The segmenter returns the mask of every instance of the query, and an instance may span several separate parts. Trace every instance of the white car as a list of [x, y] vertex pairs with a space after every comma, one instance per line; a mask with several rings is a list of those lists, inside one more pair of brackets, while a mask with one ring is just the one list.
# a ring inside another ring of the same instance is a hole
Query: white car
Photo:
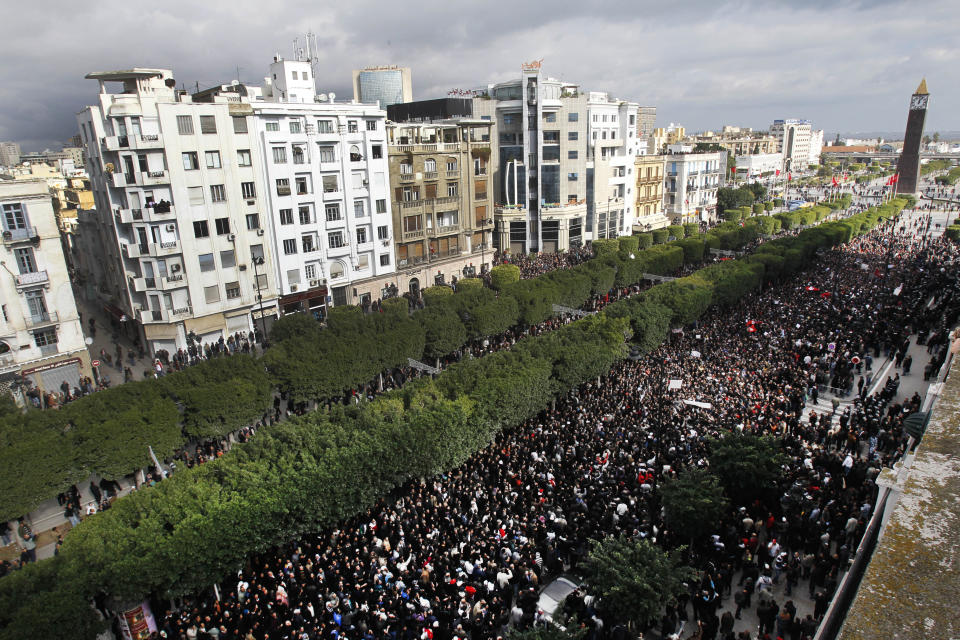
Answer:
[[538, 609], [543, 612], [543, 617], [552, 622], [554, 614], [567, 596], [578, 588], [578, 584], [565, 577], [560, 577], [549, 584], [540, 594], [538, 604]]

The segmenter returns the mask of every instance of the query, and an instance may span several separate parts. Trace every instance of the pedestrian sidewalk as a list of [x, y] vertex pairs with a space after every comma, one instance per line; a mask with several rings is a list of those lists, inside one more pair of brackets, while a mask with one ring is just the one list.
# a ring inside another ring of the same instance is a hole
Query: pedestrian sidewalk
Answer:
[[[81, 316], [84, 335], [93, 341], [87, 346], [91, 361], [100, 360], [99, 373], [108, 377], [112, 386], [124, 383], [123, 368], [130, 367], [134, 380], [142, 380], [144, 371], [152, 368], [152, 360], [147, 352], [144, 358], [135, 357], [131, 362], [130, 353], [138, 355], [134, 348], [133, 339], [122, 328], [114, 329], [121, 326], [119, 321], [111, 317], [98, 300], [88, 301], [84, 299], [78, 290], [75, 296], [78, 310]], [[119, 367], [116, 358], [116, 353], [118, 344], [122, 348], [123, 363]], [[95, 323], [95, 330], [91, 334], [90, 323], [91, 317]], [[103, 354], [109, 355], [109, 360]]]

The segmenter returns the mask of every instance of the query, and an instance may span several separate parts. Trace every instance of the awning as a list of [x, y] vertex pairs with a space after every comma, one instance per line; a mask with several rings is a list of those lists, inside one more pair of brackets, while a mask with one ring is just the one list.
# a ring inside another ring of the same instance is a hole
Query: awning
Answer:
[[145, 324], [144, 329], [145, 335], [147, 340], [175, 340], [178, 336], [178, 329], [176, 324]]
[[188, 333], [192, 331], [199, 335], [225, 329], [225, 319], [222, 313], [218, 313], [207, 316], [201, 318], [189, 319], [184, 322]]

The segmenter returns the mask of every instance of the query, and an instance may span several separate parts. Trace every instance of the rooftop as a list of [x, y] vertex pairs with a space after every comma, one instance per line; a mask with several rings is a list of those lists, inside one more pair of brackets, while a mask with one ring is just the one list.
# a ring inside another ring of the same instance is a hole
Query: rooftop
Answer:
[[139, 68], [135, 68], [126, 70], [90, 72], [84, 78], [105, 81], [120, 81], [149, 78], [154, 77], [163, 77], [165, 74], [172, 75], [172, 71], [165, 69]]

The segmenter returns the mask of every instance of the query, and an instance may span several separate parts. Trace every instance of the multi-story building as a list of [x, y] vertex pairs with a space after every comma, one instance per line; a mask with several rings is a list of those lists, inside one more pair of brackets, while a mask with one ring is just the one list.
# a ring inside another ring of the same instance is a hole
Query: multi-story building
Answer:
[[614, 237], [631, 232], [634, 213], [632, 165], [643, 144], [637, 136], [638, 104], [612, 98], [604, 92], [583, 92], [577, 85], [546, 77], [541, 71], [539, 62], [523, 65], [520, 79], [489, 86], [481, 96], [474, 98], [473, 115], [494, 122], [497, 138], [491, 153], [494, 175], [495, 221], [494, 246], [501, 251], [522, 252], [567, 250], [597, 238]]
[[653, 148], [647, 151], [651, 154], [656, 154], [665, 153], [667, 145], [677, 144], [684, 140], [686, 136], [685, 127], [671, 122], [667, 127], [654, 128], [652, 136]]
[[736, 172], [738, 178], [746, 179], [770, 175], [775, 175], [777, 171], [781, 170], [783, 166], [783, 158], [781, 154], [777, 153], [768, 153], [766, 154], [754, 154], [740, 155], [736, 156]]
[[809, 167], [811, 132], [811, 125], [809, 120], [787, 119], [775, 120], [770, 129], [770, 134], [779, 140], [779, 151], [782, 155], [784, 163], [783, 171], [805, 171]]
[[671, 154], [665, 157], [665, 168], [664, 211], [673, 223], [700, 222], [709, 222], [717, 219], [717, 191], [724, 183], [726, 170], [727, 152]]
[[47, 184], [41, 180], [0, 180], [0, 211], [2, 215], [2, 246], [0, 250], [0, 304], [0, 387], [17, 395], [23, 390], [19, 383], [34, 385], [44, 391], [58, 393], [64, 381], [72, 388], [77, 387], [80, 375], [90, 375], [90, 363], [61, 245], [60, 237]]
[[719, 134], [710, 130], [691, 136], [690, 140], [696, 143], [717, 144], [735, 156], [745, 155], [778, 153], [781, 140], [764, 132], [755, 132], [748, 128], [726, 125]]
[[421, 287], [454, 282], [459, 277], [479, 275], [492, 263], [491, 235], [493, 227], [493, 210], [491, 204], [490, 121], [463, 118], [429, 124], [409, 123], [388, 125], [390, 172], [390, 183], [393, 187], [392, 200], [394, 238], [397, 258], [397, 279], [400, 290], [416, 294]]
[[385, 109], [390, 105], [412, 101], [413, 97], [412, 86], [412, 77], [410, 68], [393, 66], [375, 66], [353, 71], [353, 86], [354, 100], [361, 103], [378, 105], [380, 109]]
[[4, 167], [11, 168], [21, 163], [21, 149], [19, 143], [13, 142], [0, 142], [0, 167]]
[[261, 204], [267, 215], [275, 247], [276, 276], [284, 314], [308, 309], [320, 314], [325, 303], [367, 305], [390, 294], [384, 290], [394, 283], [393, 230], [391, 207], [385, 112], [375, 104], [337, 103], [316, 94], [308, 61], [277, 58], [271, 66], [271, 82], [263, 89], [263, 95], [250, 102], [266, 187]]
[[808, 165], [820, 165], [820, 158], [823, 145], [824, 134], [824, 130], [812, 130], [809, 145], [809, 156]]
[[656, 154], [659, 150], [655, 148], [654, 135], [656, 116], [656, 106], [640, 106], [638, 114], [638, 124], [637, 135], [640, 140], [646, 144], [645, 154]]
[[[91, 73], [86, 76], [99, 82], [98, 102], [77, 114], [99, 223], [106, 231], [103, 235], [78, 242], [104, 264], [101, 270], [79, 273], [81, 280], [97, 279], [98, 292], [107, 309], [117, 315], [132, 336], [139, 336], [151, 350], [186, 348], [188, 337], [206, 343], [234, 333], [253, 331], [256, 316], [276, 314], [276, 282], [274, 260], [261, 218], [267, 210], [267, 185], [260, 170], [260, 145], [250, 104], [230, 102], [197, 102], [176, 89], [170, 70], [137, 68], [125, 71]], [[119, 83], [120, 91], [108, 92], [107, 83]], [[89, 258], [77, 264], [90, 265]]]
[[634, 168], [636, 177], [635, 186], [635, 208], [636, 214], [633, 226], [635, 232], [651, 230], [668, 226], [671, 221], [663, 214], [664, 169], [666, 156], [660, 155], [641, 155], [636, 157]]

